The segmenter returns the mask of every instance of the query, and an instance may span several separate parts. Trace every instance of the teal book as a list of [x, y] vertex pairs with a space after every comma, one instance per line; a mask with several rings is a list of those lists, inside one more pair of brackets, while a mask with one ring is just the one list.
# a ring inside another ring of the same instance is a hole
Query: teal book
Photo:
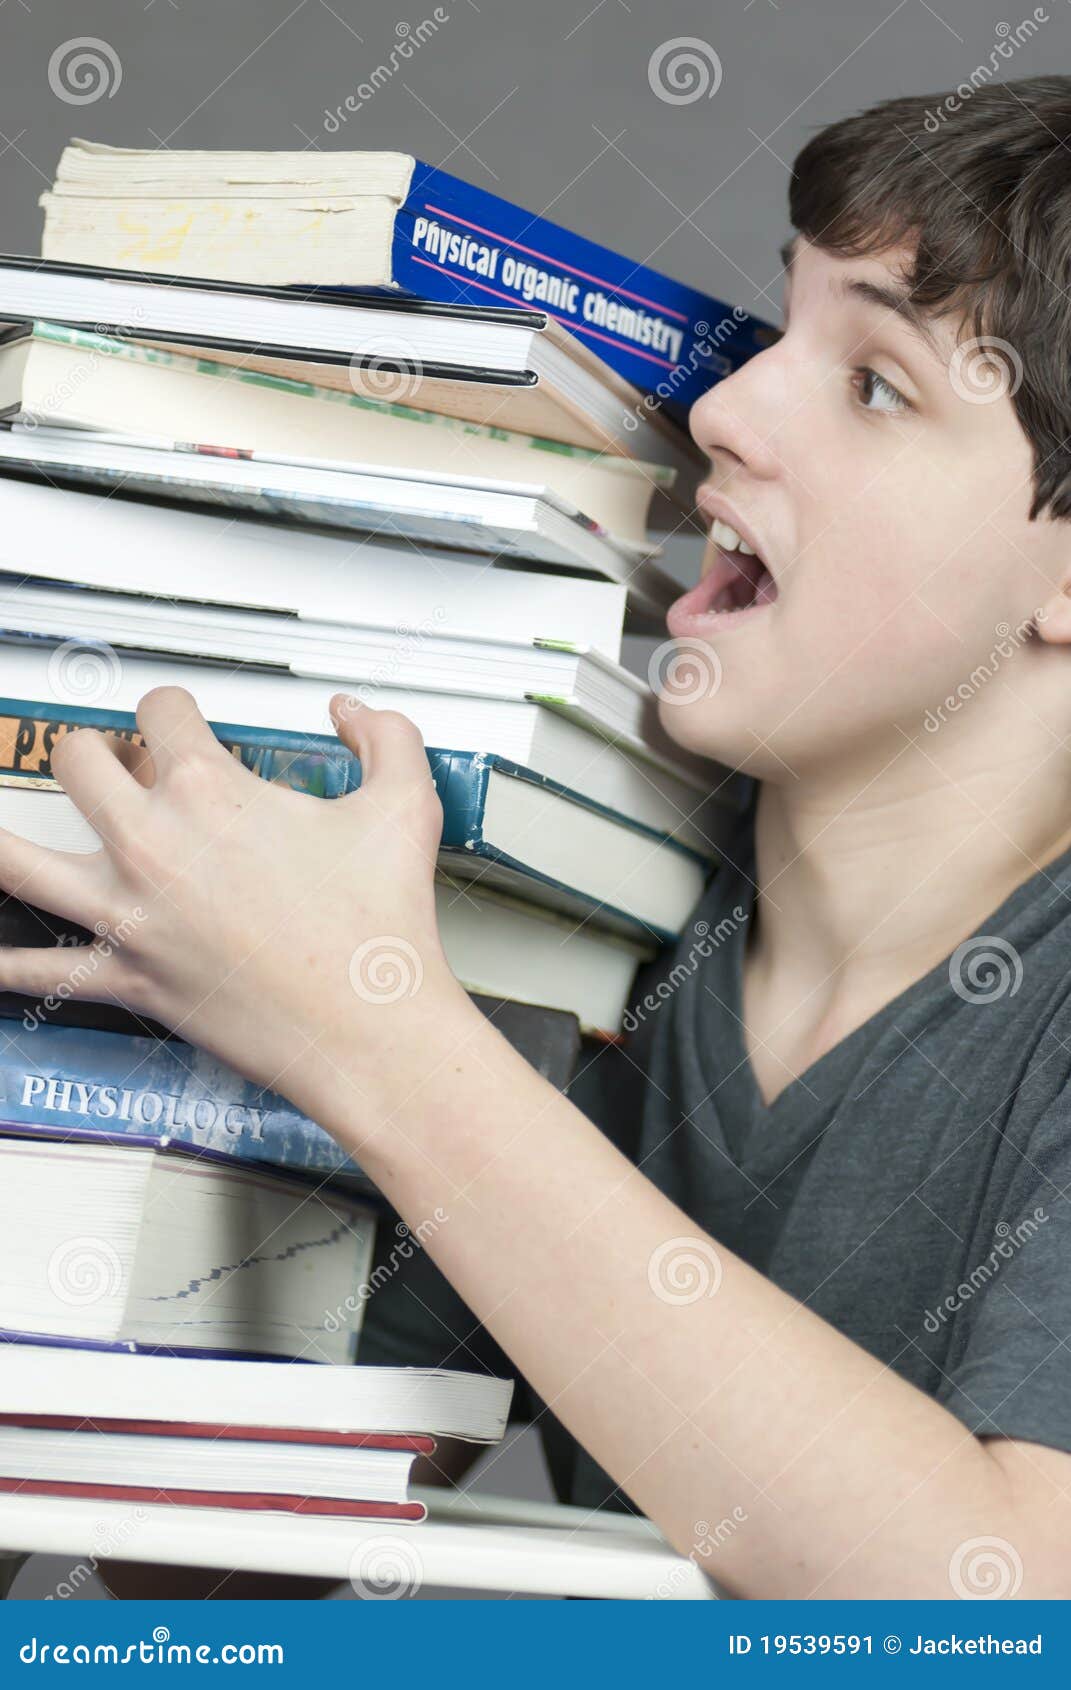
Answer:
[[[641, 941], [659, 944], [677, 937], [704, 890], [716, 853], [712, 841], [708, 856], [498, 755], [430, 747], [426, 752], [445, 816], [438, 865], [453, 878], [469, 879]], [[359, 788], [360, 763], [336, 738], [213, 722], [213, 731], [232, 755], [257, 776], [321, 798], [336, 799]], [[140, 741], [134, 716], [126, 712], [0, 697], [0, 800], [3, 788], [56, 788], [50, 757], [57, 740], [70, 730], [88, 726], [120, 738]], [[11, 825], [11, 812], [0, 802], [1, 825]]]

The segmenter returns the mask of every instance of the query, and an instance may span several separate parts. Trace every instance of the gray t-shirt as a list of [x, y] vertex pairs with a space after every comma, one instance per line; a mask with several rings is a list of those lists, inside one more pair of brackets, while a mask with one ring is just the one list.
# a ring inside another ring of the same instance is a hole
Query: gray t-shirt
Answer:
[[[974, 1432], [1021, 1438], [1071, 1451], [1071, 850], [1021, 886], [952, 954], [799, 1076], [766, 1108], [759, 1095], [743, 1041], [741, 1017], [743, 963], [754, 901], [749, 821], [676, 947], [640, 972], [627, 1023], [633, 1030], [620, 1048], [587, 1045], [571, 1097], [700, 1228], [952, 1412]], [[425, 1257], [369, 1303], [361, 1359], [515, 1370]], [[628, 1507], [624, 1497], [523, 1387], [520, 1409], [538, 1417], [559, 1493], [580, 1505]]]

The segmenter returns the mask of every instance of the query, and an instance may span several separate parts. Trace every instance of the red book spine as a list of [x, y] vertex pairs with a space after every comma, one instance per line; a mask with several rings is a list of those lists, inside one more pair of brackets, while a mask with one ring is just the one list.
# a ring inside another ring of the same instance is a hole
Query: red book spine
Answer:
[[28, 1495], [70, 1497], [195, 1507], [233, 1509], [244, 1511], [278, 1511], [295, 1514], [420, 1523], [426, 1516], [424, 1505], [415, 1502], [392, 1503], [325, 1498], [276, 1493], [213, 1492], [179, 1489], [168, 1490], [147, 1486], [96, 1484], [38, 1479], [0, 1478], [0, 1491]]
[[224, 1424], [112, 1418], [91, 1419], [68, 1415], [0, 1413], [0, 1424], [30, 1429], [68, 1430], [84, 1433], [110, 1433], [309, 1444], [411, 1452], [415, 1454], [434, 1454], [436, 1441], [430, 1436], [296, 1428], [247, 1427]]

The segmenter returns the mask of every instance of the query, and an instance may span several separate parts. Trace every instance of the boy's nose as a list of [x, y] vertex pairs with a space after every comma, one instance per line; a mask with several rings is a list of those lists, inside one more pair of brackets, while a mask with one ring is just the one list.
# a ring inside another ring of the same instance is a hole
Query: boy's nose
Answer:
[[697, 445], [715, 464], [729, 468], [739, 464], [760, 478], [773, 478], [785, 470], [777, 446], [778, 425], [783, 424], [791, 409], [783, 374], [776, 366], [776, 346], [758, 354], [703, 395], [689, 412], [689, 429]]

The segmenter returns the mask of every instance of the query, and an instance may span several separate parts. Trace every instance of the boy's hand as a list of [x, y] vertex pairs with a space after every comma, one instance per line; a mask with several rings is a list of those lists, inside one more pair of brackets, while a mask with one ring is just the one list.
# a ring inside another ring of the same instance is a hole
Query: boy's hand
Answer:
[[399, 713], [375, 711], [339, 693], [330, 703], [338, 737], [362, 762], [362, 786], [348, 797], [326, 801], [256, 778], [218, 743], [188, 691], [162, 686], [142, 698], [136, 717], [148, 750], [129, 747], [119, 754], [94, 730], [73, 731], [59, 742], [52, 759], [55, 775], [103, 841], [103, 849], [86, 855], [47, 850], [0, 829], [0, 886], [22, 899], [97, 931], [91, 955], [66, 948], [0, 950], [0, 986], [42, 999], [50, 995], [118, 1002], [145, 1014], [232, 1063], [254, 1081], [277, 1087], [298, 1101], [324, 1051], [343, 1049], [374, 1090], [375, 1071], [448, 1001], [465, 999], [444, 958], [436, 925], [433, 876], [443, 816], [418, 730]]

